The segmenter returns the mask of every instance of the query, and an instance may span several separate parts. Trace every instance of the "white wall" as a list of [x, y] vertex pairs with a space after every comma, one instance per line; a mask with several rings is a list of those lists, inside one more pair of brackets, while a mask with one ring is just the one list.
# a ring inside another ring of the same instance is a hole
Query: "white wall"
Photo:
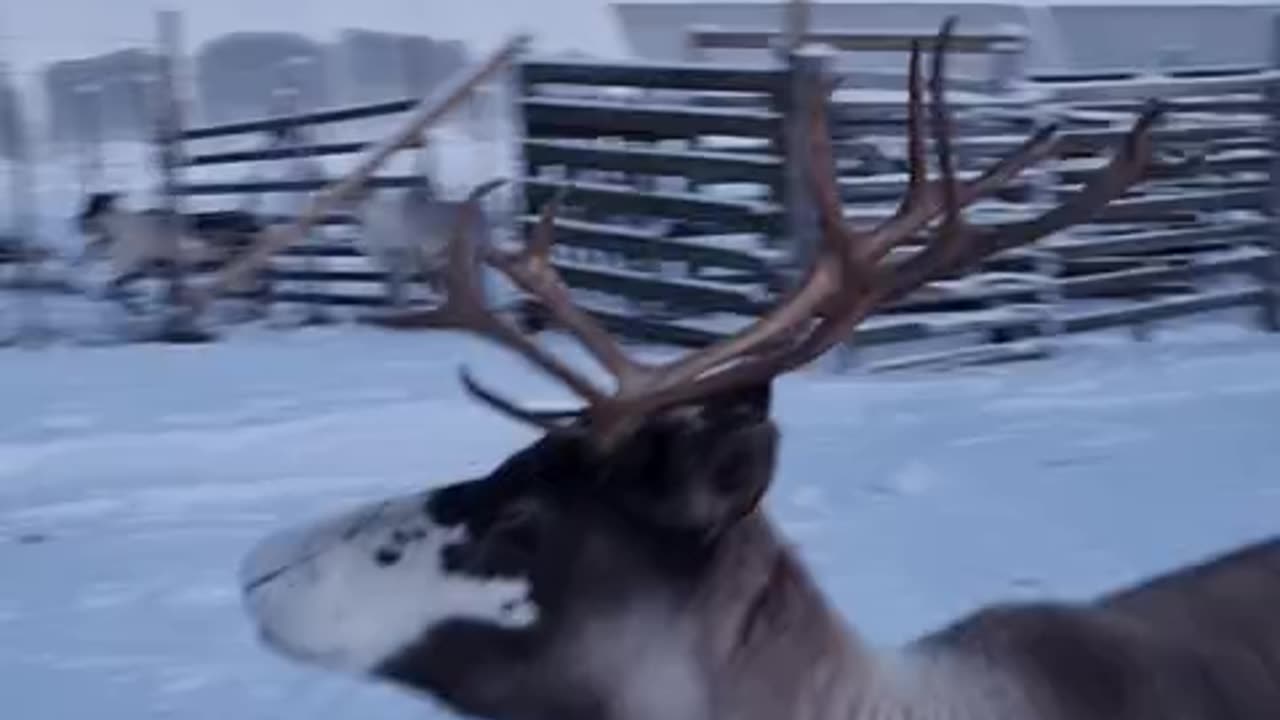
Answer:
[[[1171, 47], [1182, 51], [1183, 62], [1190, 65], [1239, 64], [1268, 64], [1271, 60], [1271, 15], [1280, 11], [1280, 2], [1226, 0], [1221, 2], [1183, 3], [1174, 2], [1098, 3], [861, 2], [815, 3], [812, 11], [813, 25], [829, 29], [935, 30], [946, 15], [958, 15], [961, 30], [990, 31], [1006, 24], [1025, 28], [1032, 41], [1027, 61], [1032, 72], [1130, 68], [1156, 65]], [[630, 53], [639, 58], [670, 60], [688, 59], [684, 30], [695, 25], [713, 25], [733, 29], [783, 28], [784, 3], [738, 2], [623, 2], [614, 4], [615, 16]], [[858, 62], [868, 67], [901, 64], [901, 59], [858, 55]], [[712, 57], [729, 61], [746, 59], [743, 53], [716, 52]]]

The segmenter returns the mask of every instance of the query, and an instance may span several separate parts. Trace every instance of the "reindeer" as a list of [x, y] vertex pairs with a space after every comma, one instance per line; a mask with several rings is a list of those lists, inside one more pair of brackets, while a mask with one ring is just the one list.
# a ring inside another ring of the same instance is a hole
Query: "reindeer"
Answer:
[[[781, 434], [770, 418], [771, 381], [828, 351], [877, 307], [997, 252], [1082, 222], [1149, 173], [1154, 162], [1149, 133], [1159, 109], [1144, 110], [1107, 167], [1061, 205], [1027, 221], [979, 229], [961, 219], [962, 208], [997, 189], [1058, 146], [1052, 130], [1039, 133], [975, 180], [955, 181], [942, 77], [951, 22], [946, 23], [935, 51], [927, 122], [919, 46], [911, 52], [909, 80], [909, 191], [895, 215], [870, 230], [844, 225], [823, 109], [815, 108], [810, 174], [820, 210], [821, 246], [807, 276], [777, 307], [727, 340], [659, 365], [633, 360], [574, 304], [547, 260], [557, 202], [549, 202], [524, 249], [479, 248], [463, 228], [478, 213], [473, 201], [452, 241], [446, 302], [422, 313], [421, 325], [462, 329], [502, 344], [563, 383], [584, 401], [577, 411], [530, 410], [463, 372], [464, 388], [478, 401], [541, 432], [540, 437], [479, 477], [386, 500], [268, 537], [247, 555], [241, 571], [246, 607], [266, 645], [302, 663], [379, 678], [421, 692], [468, 716], [515, 720], [1262, 720], [1280, 714], [1280, 537], [1086, 602], [1005, 603], [984, 607], [891, 653], [876, 653], [833, 609], [760, 505], [773, 479]], [[617, 381], [611, 393], [542, 348], [486, 306], [475, 272], [483, 262], [538, 299]], [[926, 177], [925, 124], [933, 136], [940, 177]], [[939, 218], [922, 248], [911, 241]]]
[[96, 192], [88, 197], [77, 219], [80, 231], [89, 239], [84, 248], [70, 263], [75, 269], [102, 253], [108, 254], [113, 268], [113, 276], [107, 287], [107, 297], [120, 303], [131, 312], [138, 313], [140, 309], [127, 294], [129, 286], [149, 276], [165, 277], [179, 270], [189, 271], [205, 263], [222, 264], [229, 260], [236, 252], [254, 241], [263, 228], [252, 214], [236, 211], [202, 214], [178, 223], [176, 229], [171, 223], [173, 217], [165, 211], [156, 209], [134, 211], [118, 207], [118, 195], [108, 192]]
[[[364, 251], [387, 275], [387, 303], [398, 308], [405, 303], [405, 287], [415, 270], [432, 294], [439, 296], [443, 289], [441, 278], [446, 263], [449, 234], [466, 202], [444, 198], [425, 170], [420, 172], [414, 185], [379, 194], [367, 181], [355, 201], [361, 230], [359, 241]], [[492, 227], [487, 217], [482, 217], [480, 231], [485, 239], [492, 236]]]

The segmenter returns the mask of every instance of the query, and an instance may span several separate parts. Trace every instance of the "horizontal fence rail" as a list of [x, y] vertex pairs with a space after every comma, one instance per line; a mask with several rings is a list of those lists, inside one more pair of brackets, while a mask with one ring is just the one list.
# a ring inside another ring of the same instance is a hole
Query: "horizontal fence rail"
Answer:
[[[686, 33], [691, 51], [770, 50], [753, 63], [564, 60], [506, 50], [516, 132], [512, 191], [520, 199], [509, 228], [523, 236], [535, 225], [540, 204], [565, 190], [552, 262], [587, 311], [613, 330], [634, 339], [694, 346], [713, 342], [758, 317], [797, 278], [816, 233], [803, 180], [805, 119], [797, 111], [818, 77], [835, 74], [845, 80], [830, 103], [839, 186], [847, 220], [860, 225], [887, 218], [906, 189], [904, 75], [835, 62], [845, 53], [898, 53], [904, 56], [914, 42], [932, 43], [931, 32], [810, 32], [805, 40], [833, 52], [786, 51], [775, 30], [696, 27]], [[1078, 227], [991, 259], [969, 276], [942, 278], [882, 309], [848, 339], [851, 345], [894, 356], [892, 367], [1043, 356], [1057, 334], [1128, 328], [1139, 334], [1151, 323], [1208, 312], [1253, 309], [1260, 324], [1274, 331], [1280, 311], [1280, 248], [1276, 223], [1280, 70], [1264, 67], [1195, 68], [1157, 73], [1130, 70], [1027, 76], [1019, 68], [1029, 40], [1015, 28], [957, 34], [954, 50], [992, 63], [993, 77], [963, 76], [952, 82], [959, 175], [974, 177], [1048, 121], [1060, 125], [1060, 141], [1053, 156], [971, 209], [973, 223], [987, 225], [1028, 219], [1077, 189], [1105, 164], [1136, 114], [1152, 99], [1162, 101], [1167, 115], [1152, 136], [1163, 164], [1149, 179]], [[324, 198], [296, 216], [260, 216], [264, 221], [291, 225], [292, 236], [317, 225], [332, 230], [324, 242], [301, 244], [276, 239], [264, 277], [287, 285], [273, 299], [360, 309], [384, 305], [387, 274], [375, 268], [349, 208], [332, 201], [355, 186], [350, 179], [234, 180], [216, 176], [218, 169], [249, 163], [343, 156], [359, 157], [371, 189], [414, 188], [418, 177], [377, 171], [386, 155], [421, 143], [421, 133], [403, 130], [436, 115], [426, 102], [398, 100], [181, 130], [182, 166], [211, 175], [173, 186], [180, 196], [206, 199], [306, 192]], [[386, 117], [403, 128], [392, 138], [249, 149], [201, 146], [206, 141]], [[434, 301], [419, 272], [408, 273], [414, 303]], [[470, 75], [436, 96], [437, 110], [465, 91]], [[236, 271], [211, 266], [208, 270], [223, 279]]]

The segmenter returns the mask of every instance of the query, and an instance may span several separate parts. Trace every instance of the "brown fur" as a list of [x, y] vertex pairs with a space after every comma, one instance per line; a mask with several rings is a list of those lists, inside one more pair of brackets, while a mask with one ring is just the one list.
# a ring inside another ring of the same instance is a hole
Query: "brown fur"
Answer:
[[1280, 716], [1280, 538], [1247, 547], [1212, 560], [1163, 575], [1087, 604], [1004, 605], [987, 608], [918, 642], [920, 648], [972, 657], [1019, 679], [1045, 719], [1148, 720], [1261, 720]]

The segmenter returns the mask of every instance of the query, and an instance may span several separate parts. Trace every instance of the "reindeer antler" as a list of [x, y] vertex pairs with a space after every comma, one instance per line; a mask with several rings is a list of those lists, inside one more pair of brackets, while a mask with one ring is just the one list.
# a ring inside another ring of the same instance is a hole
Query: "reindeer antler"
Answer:
[[[870, 229], [858, 229], [845, 225], [822, 101], [813, 108], [811, 180], [819, 205], [821, 244], [804, 280], [773, 309], [726, 339], [668, 363], [650, 364], [628, 357], [601, 326], [572, 303], [568, 291], [549, 260], [555, 216], [562, 194], [546, 204], [528, 245], [519, 252], [477, 251], [467, 232], [482, 188], [468, 203], [454, 238], [448, 284], [449, 298], [442, 307], [423, 316], [427, 324], [466, 329], [506, 345], [564, 383], [586, 403], [582, 410], [556, 413], [530, 411], [478, 383], [463, 370], [463, 382], [472, 395], [506, 415], [550, 429], [573, 420], [605, 448], [653, 412], [738, 386], [768, 380], [810, 361], [841, 340], [880, 305], [906, 295], [935, 277], [956, 271], [999, 251], [1021, 245], [1086, 219], [1145, 176], [1151, 161], [1150, 129], [1160, 111], [1153, 106], [1143, 112], [1108, 167], [1060, 205], [1029, 221], [982, 229], [966, 224], [960, 210], [1003, 185], [1056, 148], [1055, 128], [1045, 128], [971, 182], [956, 182], [952, 156], [950, 119], [945, 96], [945, 58], [955, 21], [950, 18], [939, 32], [928, 90], [932, 102], [928, 119], [940, 176], [930, 181], [927, 174], [920, 43], [912, 45], [908, 81], [908, 154], [910, 170], [907, 194], [892, 217]], [[605, 392], [548, 353], [484, 307], [475, 274], [481, 258], [539, 301], [617, 381], [613, 392]], [[922, 248], [902, 261], [888, 262], [886, 258], [940, 216], [942, 221]]]

